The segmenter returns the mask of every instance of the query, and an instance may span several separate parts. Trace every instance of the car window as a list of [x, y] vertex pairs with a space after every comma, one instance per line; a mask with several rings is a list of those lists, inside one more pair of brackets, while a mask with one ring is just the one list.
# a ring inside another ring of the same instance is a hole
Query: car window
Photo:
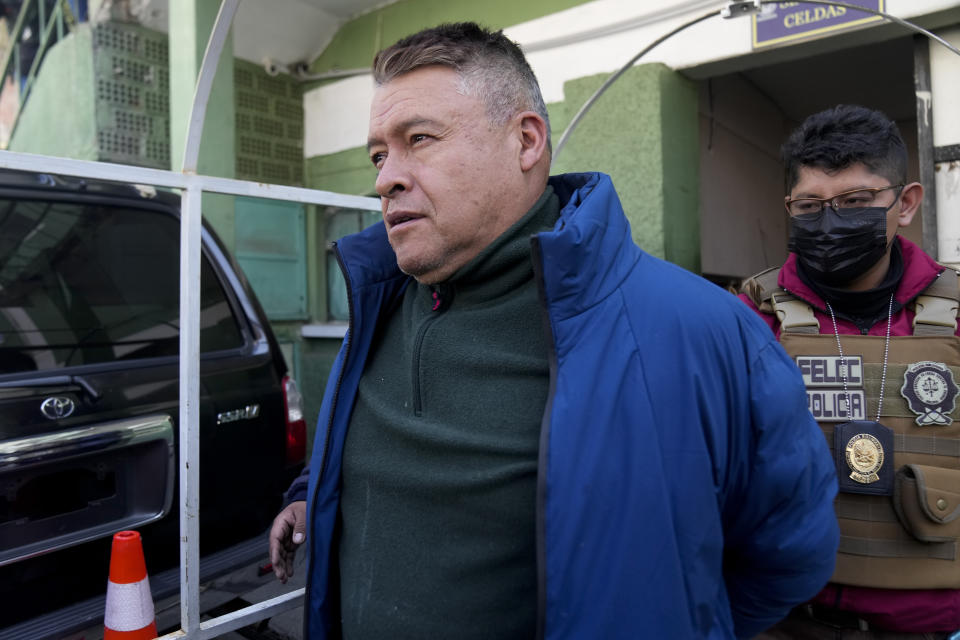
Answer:
[[[112, 361], [177, 355], [179, 347], [179, 221], [168, 213], [115, 206], [41, 201], [0, 199], [0, 373], [41, 370]], [[236, 348], [242, 344], [242, 335], [216, 275], [204, 255], [201, 274], [201, 352]]]

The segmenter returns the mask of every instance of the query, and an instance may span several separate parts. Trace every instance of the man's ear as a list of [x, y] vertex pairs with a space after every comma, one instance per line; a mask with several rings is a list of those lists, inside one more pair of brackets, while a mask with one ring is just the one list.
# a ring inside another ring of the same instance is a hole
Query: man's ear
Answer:
[[520, 147], [520, 168], [525, 172], [535, 167], [544, 157], [547, 152], [547, 126], [543, 118], [535, 112], [527, 111], [517, 115], [519, 121]]
[[906, 185], [901, 193], [900, 200], [900, 210], [898, 214], [898, 226], [905, 227], [909, 225], [917, 211], [922, 201], [923, 193], [923, 187], [919, 182], [914, 182]]

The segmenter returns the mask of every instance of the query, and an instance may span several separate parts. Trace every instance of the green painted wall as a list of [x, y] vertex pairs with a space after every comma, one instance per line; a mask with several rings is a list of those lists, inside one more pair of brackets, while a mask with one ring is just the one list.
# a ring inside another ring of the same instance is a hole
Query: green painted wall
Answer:
[[662, 215], [664, 235], [664, 258], [697, 273], [701, 271], [700, 249], [701, 245], [700, 233], [699, 170], [700, 161], [698, 99], [698, 89], [696, 83], [662, 65], [657, 65], [661, 92], [660, 114], [661, 118], [661, 142], [663, 206]]
[[49, 50], [29, 96], [8, 146], [10, 150], [87, 160], [98, 160], [96, 121], [93, 98], [95, 87], [92, 46], [92, 34], [89, 24], [82, 24], [75, 31]]
[[[603, 171], [612, 177], [632, 227], [634, 240], [647, 251], [695, 272], [699, 272], [698, 157], [697, 90], [695, 84], [661, 64], [650, 64], [631, 68], [601, 96], [581, 122], [556, 160], [551, 172]], [[577, 110], [607, 78], [606, 74], [568, 81], [564, 86], [565, 102], [549, 105], [553, 138], [556, 143]]]
[[311, 66], [311, 71], [318, 72], [330, 70], [369, 67], [376, 52], [405, 36], [427, 27], [441, 23], [474, 20], [489, 28], [504, 28], [583, 4], [590, 0], [528, 0], [524, 2], [513, 0], [487, 0], [482, 3], [471, 0], [403, 0], [354, 19], [341, 27], [331, 42]]
[[236, 139], [236, 175], [238, 179], [302, 187], [304, 183], [303, 140], [303, 84], [291, 76], [283, 73], [271, 76], [259, 65], [240, 59], [234, 59], [234, 72]]
[[[174, 170], [182, 168], [185, 140], [196, 83], [207, 42], [221, 4], [220, 0], [169, 0], [170, 98], [171, 163]], [[235, 122], [234, 65], [232, 37], [228, 37], [216, 73], [207, 110], [199, 156], [198, 173], [222, 177], [234, 177], [236, 160], [235, 145]], [[232, 250], [235, 244], [234, 197], [216, 194], [203, 194], [203, 216], [211, 222], [226, 245]]]
[[[313, 444], [316, 434], [315, 430], [324, 392], [330, 372], [341, 344], [341, 340], [329, 339], [310, 339], [301, 341], [300, 352], [300, 370], [298, 383], [304, 398], [304, 408], [307, 425], [308, 447], [308, 455], [313, 449]], [[320, 432], [326, 427], [321, 427]]]
[[306, 162], [306, 184], [310, 187], [357, 195], [375, 195], [374, 184], [376, 177], [376, 171], [370, 160], [365, 148], [359, 147], [341, 152], [309, 158]]

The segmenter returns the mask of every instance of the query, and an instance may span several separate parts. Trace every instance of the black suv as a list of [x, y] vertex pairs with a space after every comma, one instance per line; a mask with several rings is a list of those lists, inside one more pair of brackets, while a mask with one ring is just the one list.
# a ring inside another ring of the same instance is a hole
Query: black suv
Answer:
[[[156, 189], [23, 172], [0, 171], [0, 637], [58, 637], [102, 618], [111, 536], [119, 529], [140, 530], [155, 600], [178, 590], [179, 535], [178, 494], [179, 197]], [[302, 467], [305, 451], [305, 428], [300, 397], [265, 315], [244, 276], [211, 229], [204, 226], [201, 284], [200, 477], [201, 579], [266, 556], [265, 532], [280, 507], [283, 490]]]

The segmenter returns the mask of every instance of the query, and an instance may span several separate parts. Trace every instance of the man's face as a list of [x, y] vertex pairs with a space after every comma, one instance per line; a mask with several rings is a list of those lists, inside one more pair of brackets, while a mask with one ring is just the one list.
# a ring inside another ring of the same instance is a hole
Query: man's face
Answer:
[[[891, 186], [891, 181], [872, 172], [862, 163], [857, 163], [841, 170], [828, 172], [818, 167], [801, 167], [798, 173], [798, 180], [786, 200], [806, 197], [817, 198], [827, 198], [839, 194], [865, 188]], [[915, 207], [910, 209], [909, 216], [904, 216], [905, 204], [914, 193], [906, 194], [915, 185], [908, 185], [903, 191], [901, 198], [897, 199], [899, 189], [890, 189], [878, 193], [872, 206], [890, 208], [887, 212], [886, 224], [887, 246], [891, 244], [899, 226], [907, 226], [912, 218]]]
[[[843, 287], [852, 290], [866, 290], [878, 286], [886, 274], [889, 266], [892, 243], [899, 227], [907, 227], [922, 200], [922, 186], [918, 183], [910, 183], [899, 189], [889, 189], [879, 192], [870, 206], [888, 208], [886, 215], [886, 238], [887, 250], [873, 266]], [[838, 171], [828, 171], [814, 167], [803, 167], [799, 169], [797, 182], [785, 200], [801, 198], [828, 198], [855, 190], [892, 186], [888, 179], [874, 173], [860, 162]]]
[[524, 213], [515, 211], [521, 200], [516, 193], [520, 181], [519, 144], [509, 122], [499, 127], [489, 121], [482, 100], [458, 93], [459, 75], [447, 67], [429, 66], [404, 74], [377, 88], [372, 102], [368, 143], [369, 155], [378, 170], [376, 189], [381, 198], [384, 221], [401, 270], [425, 284], [443, 281], [472, 259]]

